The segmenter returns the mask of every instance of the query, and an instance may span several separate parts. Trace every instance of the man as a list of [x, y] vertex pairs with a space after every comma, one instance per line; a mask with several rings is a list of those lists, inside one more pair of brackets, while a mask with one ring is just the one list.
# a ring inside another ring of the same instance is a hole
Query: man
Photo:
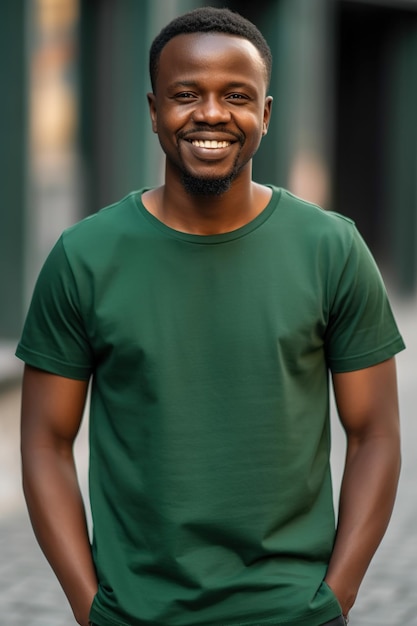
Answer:
[[[23, 389], [22, 436], [24, 488], [35, 533], [68, 598], [78, 624], [105, 626], [211, 626], [264, 625], [311, 626], [344, 624], [366, 570], [388, 524], [394, 500], [400, 465], [398, 414], [394, 354], [403, 348], [378, 271], [351, 221], [311, 205], [281, 189], [252, 182], [252, 159], [269, 125], [272, 100], [267, 94], [271, 65], [270, 50], [254, 25], [228, 10], [205, 7], [175, 19], [155, 38], [149, 58], [153, 91], [148, 96], [152, 126], [166, 155], [165, 183], [159, 188], [140, 190], [64, 232], [41, 272], [17, 354], [26, 361]], [[347, 434], [347, 453], [338, 524], [335, 532], [329, 460], [329, 369], [332, 377], [340, 418]], [[91, 548], [72, 453], [91, 377], [92, 385], [90, 428], [90, 489], [94, 530]]]

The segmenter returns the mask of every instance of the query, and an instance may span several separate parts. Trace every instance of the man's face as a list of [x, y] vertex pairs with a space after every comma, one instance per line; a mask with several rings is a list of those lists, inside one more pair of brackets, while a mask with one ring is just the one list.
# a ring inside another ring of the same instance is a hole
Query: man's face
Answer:
[[244, 38], [217, 33], [196, 33], [176, 36], [167, 43], [161, 53], [154, 94], [148, 94], [153, 129], [158, 135], [167, 160], [167, 180], [172, 176], [179, 178], [190, 192], [208, 194], [226, 191], [232, 182], [246, 170], [250, 175], [251, 161], [268, 126], [272, 99], [265, 94], [266, 81], [263, 61], [256, 47]]

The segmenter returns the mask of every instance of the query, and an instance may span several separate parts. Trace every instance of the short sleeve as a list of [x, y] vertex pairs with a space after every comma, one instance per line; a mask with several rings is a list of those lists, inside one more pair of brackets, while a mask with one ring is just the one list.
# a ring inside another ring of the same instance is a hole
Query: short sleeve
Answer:
[[390, 358], [405, 347], [394, 318], [381, 275], [369, 250], [356, 228], [352, 225], [353, 233], [351, 247], [342, 272], [338, 279], [332, 300], [326, 338], [326, 351], [329, 367], [334, 372], [346, 372], [369, 367]]
[[25, 323], [21, 339], [16, 350], [16, 356], [32, 366], [58, 375], [81, 380], [89, 380], [93, 367], [93, 356], [80, 309], [79, 297], [72, 271], [66, 255], [61, 237], [49, 255], [39, 275]]

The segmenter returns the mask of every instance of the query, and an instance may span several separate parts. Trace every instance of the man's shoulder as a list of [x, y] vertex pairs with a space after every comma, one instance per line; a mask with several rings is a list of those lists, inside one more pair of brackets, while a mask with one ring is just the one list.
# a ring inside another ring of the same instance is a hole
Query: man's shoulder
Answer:
[[115, 228], [117, 229], [125, 227], [127, 221], [133, 220], [137, 212], [137, 199], [140, 195], [141, 191], [132, 191], [121, 199], [116, 202], [106, 206], [80, 220], [65, 230], [63, 235], [67, 238], [75, 238], [92, 233], [93, 234], [100, 232], [111, 231]]
[[279, 225], [287, 234], [291, 234], [300, 242], [313, 242], [317, 243], [327, 241], [331, 244], [334, 243], [336, 246], [343, 242], [349, 247], [354, 235], [356, 229], [354, 221], [348, 217], [331, 210], [327, 210], [314, 203], [299, 197], [285, 189], [281, 189], [281, 198], [276, 213]]
[[116, 242], [121, 242], [126, 237], [131, 237], [133, 233], [140, 233], [144, 223], [139, 207], [142, 190], [131, 192], [120, 200], [97, 211], [65, 229], [61, 237], [64, 247], [68, 254], [75, 253], [91, 252], [99, 249], [102, 255], [106, 250], [110, 250]]
[[317, 221], [324, 224], [326, 223], [340, 226], [342, 228], [346, 228], [350, 229], [354, 223], [352, 219], [335, 211], [326, 209], [315, 203], [302, 198], [285, 189], [281, 189], [282, 199], [282, 204], [286, 205], [286, 208], [293, 213], [294, 217], [299, 216], [303, 218], [307, 218], [312, 221]]

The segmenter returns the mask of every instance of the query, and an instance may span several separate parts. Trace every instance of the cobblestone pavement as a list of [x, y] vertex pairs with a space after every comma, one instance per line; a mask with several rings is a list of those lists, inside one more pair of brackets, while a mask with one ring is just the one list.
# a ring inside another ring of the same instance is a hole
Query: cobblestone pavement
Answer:
[[[370, 567], [351, 617], [351, 626], [417, 626], [417, 489], [416, 485], [417, 457], [415, 450], [417, 438], [417, 422], [415, 414], [417, 402], [417, 302], [393, 306], [408, 348], [397, 357], [402, 421], [403, 447], [403, 467], [396, 506], [389, 529]], [[32, 533], [21, 495], [18, 449], [18, 417], [20, 397], [18, 388], [14, 387], [0, 391], [0, 623], [9, 626], [74, 626], [75, 622], [62, 592], [38, 547]], [[336, 488], [340, 479], [344, 450], [344, 438], [340, 428], [334, 418], [332, 463]], [[84, 493], [86, 483], [87, 449], [86, 429], [85, 425], [80, 433], [77, 449], [78, 466]]]

